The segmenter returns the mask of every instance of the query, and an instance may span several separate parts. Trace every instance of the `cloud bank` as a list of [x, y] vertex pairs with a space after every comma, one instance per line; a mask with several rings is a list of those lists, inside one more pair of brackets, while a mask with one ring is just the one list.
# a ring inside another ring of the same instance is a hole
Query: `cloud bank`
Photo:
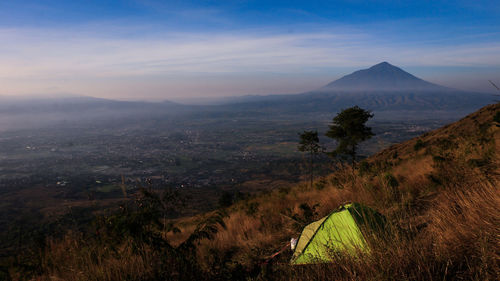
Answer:
[[43, 92], [66, 92], [112, 98], [135, 99], [156, 99], [192, 96], [214, 96], [298, 92], [317, 87], [349, 71], [368, 66], [385, 60], [403, 67], [418, 67], [422, 68], [445, 67], [497, 69], [500, 65], [500, 43], [476, 42], [448, 45], [402, 43], [392, 38], [384, 40], [365, 30], [351, 29], [345, 32], [323, 30], [301, 33], [248, 30], [240, 32], [170, 32], [158, 30], [147, 32], [143, 29], [107, 25], [102, 26], [42, 29], [26, 28], [0, 29], [0, 81], [1, 85], [0, 94], [21, 94]]

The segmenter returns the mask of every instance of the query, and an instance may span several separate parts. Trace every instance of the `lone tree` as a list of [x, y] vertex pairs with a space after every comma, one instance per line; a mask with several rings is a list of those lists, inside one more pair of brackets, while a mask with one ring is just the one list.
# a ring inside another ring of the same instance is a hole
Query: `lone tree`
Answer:
[[321, 146], [319, 145], [319, 141], [318, 132], [316, 131], [304, 131], [303, 133], [299, 133], [300, 139], [298, 150], [302, 152], [309, 152], [310, 160], [310, 184], [312, 188], [313, 180], [313, 173], [314, 165], [313, 160], [315, 155], [319, 153], [321, 150]]
[[373, 114], [357, 106], [356, 106], [342, 110], [334, 119], [333, 117], [333, 122], [329, 126], [329, 130], [326, 134], [326, 136], [334, 139], [337, 141], [337, 148], [328, 154], [333, 157], [339, 156], [351, 156], [352, 164], [354, 166], [356, 158], [357, 147], [360, 142], [370, 139], [374, 135], [371, 130], [371, 128], [366, 126], [365, 124], [369, 119], [373, 117]]

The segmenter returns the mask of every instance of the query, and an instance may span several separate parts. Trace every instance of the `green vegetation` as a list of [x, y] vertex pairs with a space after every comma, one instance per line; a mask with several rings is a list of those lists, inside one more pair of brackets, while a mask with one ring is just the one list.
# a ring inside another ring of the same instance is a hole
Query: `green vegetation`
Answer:
[[350, 156], [353, 165], [355, 164], [357, 149], [360, 142], [370, 139], [374, 135], [371, 130], [371, 128], [365, 125], [368, 120], [373, 117], [373, 114], [357, 106], [355, 106], [350, 108], [342, 110], [337, 116], [333, 118], [333, 122], [329, 127], [329, 131], [327, 131], [326, 136], [336, 140], [337, 142], [337, 146], [335, 150], [329, 153], [334, 157], [345, 155]]
[[493, 120], [498, 123], [497, 126], [500, 125], [500, 111], [496, 112], [496, 113], [493, 119]]
[[418, 139], [413, 147], [414, 150], [417, 151], [418, 151], [426, 146], [424, 142], [420, 139]]
[[369, 172], [370, 170], [370, 165], [366, 160], [365, 162], [364, 160], [360, 162], [358, 166], [358, 170], [361, 176], [362, 176]]
[[384, 175], [384, 180], [387, 186], [393, 189], [398, 187], [399, 185], [398, 181], [397, 180], [391, 173], [387, 172]]
[[225, 208], [231, 206], [233, 203], [234, 198], [233, 194], [227, 191], [224, 191], [220, 197], [218, 203], [220, 207]]
[[314, 163], [314, 156], [318, 154], [322, 149], [320, 145], [319, 146], [319, 141], [318, 132], [316, 131], [304, 131], [303, 133], [299, 134], [300, 138], [299, 147], [298, 145], [298, 150], [302, 152], [307, 152], [309, 153], [309, 157], [310, 163], [309, 162], [310, 170], [310, 182], [311, 188], [313, 183]]

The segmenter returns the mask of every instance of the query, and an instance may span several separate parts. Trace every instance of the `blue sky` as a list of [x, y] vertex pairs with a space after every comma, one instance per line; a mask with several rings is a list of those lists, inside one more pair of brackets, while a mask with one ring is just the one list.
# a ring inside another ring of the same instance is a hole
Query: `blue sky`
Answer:
[[123, 99], [141, 99], [152, 100], [256, 94], [291, 93], [314, 89], [355, 70], [368, 67], [382, 61], [388, 61], [422, 78], [448, 86], [471, 90], [493, 91], [487, 80], [500, 81], [500, 1], [227, 1], [158, 1], [152, 0], [102, 1], [22, 1], [0, 0], [0, 95], [28, 95], [64, 93]]

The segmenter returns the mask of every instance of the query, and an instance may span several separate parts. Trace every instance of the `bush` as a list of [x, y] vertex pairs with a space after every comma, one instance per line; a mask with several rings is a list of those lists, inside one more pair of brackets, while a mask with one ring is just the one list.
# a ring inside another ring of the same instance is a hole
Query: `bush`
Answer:
[[448, 139], [444, 138], [440, 138], [436, 143], [436, 144], [440, 149], [444, 150], [448, 150], [452, 148], [454, 144], [453, 142]]
[[220, 207], [225, 208], [230, 206], [234, 203], [233, 202], [234, 197], [232, 193], [226, 191], [224, 192], [223, 192], [219, 199], [218, 203]]
[[486, 165], [490, 162], [486, 159], [469, 159], [467, 162], [468, 165], [472, 167], [481, 167]]
[[445, 158], [441, 156], [433, 156], [433, 159], [434, 163], [439, 164], [441, 164], [446, 161], [446, 158]]
[[287, 187], [279, 187], [278, 191], [279, 191], [280, 194], [285, 195], [289, 193], [291, 189], [289, 186], [285, 186]]
[[322, 179], [316, 182], [315, 183], [314, 185], [315, 189], [320, 190], [321, 190], [326, 186], [326, 182], [325, 179]]
[[362, 176], [366, 174], [370, 171], [370, 164], [366, 161], [364, 160], [359, 163], [359, 172], [360, 176]]
[[417, 151], [425, 147], [425, 143], [420, 139], [418, 139], [414, 146], [414, 150]]
[[399, 158], [398, 157], [398, 152], [396, 151], [394, 151], [393, 155], [392, 153], [392, 158], [395, 159]]
[[498, 123], [497, 126], [500, 126], [500, 115], [500, 111], [497, 111], [493, 119], [493, 121], [497, 122]]
[[399, 186], [399, 183], [395, 177], [390, 173], [386, 173], [384, 176], [384, 181], [388, 187], [393, 188], [395, 188]]
[[294, 214], [293, 218], [297, 221], [303, 223], [304, 225], [309, 223], [315, 219], [318, 214], [317, 210], [320, 204], [316, 204], [311, 207], [307, 203], [303, 203], [299, 205], [299, 209], [301, 210], [302, 215], [298, 214]]
[[246, 208], [245, 213], [250, 216], [254, 216], [257, 212], [259, 208], [259, 203], [257, 202], [251, 202], [246, 205]]

